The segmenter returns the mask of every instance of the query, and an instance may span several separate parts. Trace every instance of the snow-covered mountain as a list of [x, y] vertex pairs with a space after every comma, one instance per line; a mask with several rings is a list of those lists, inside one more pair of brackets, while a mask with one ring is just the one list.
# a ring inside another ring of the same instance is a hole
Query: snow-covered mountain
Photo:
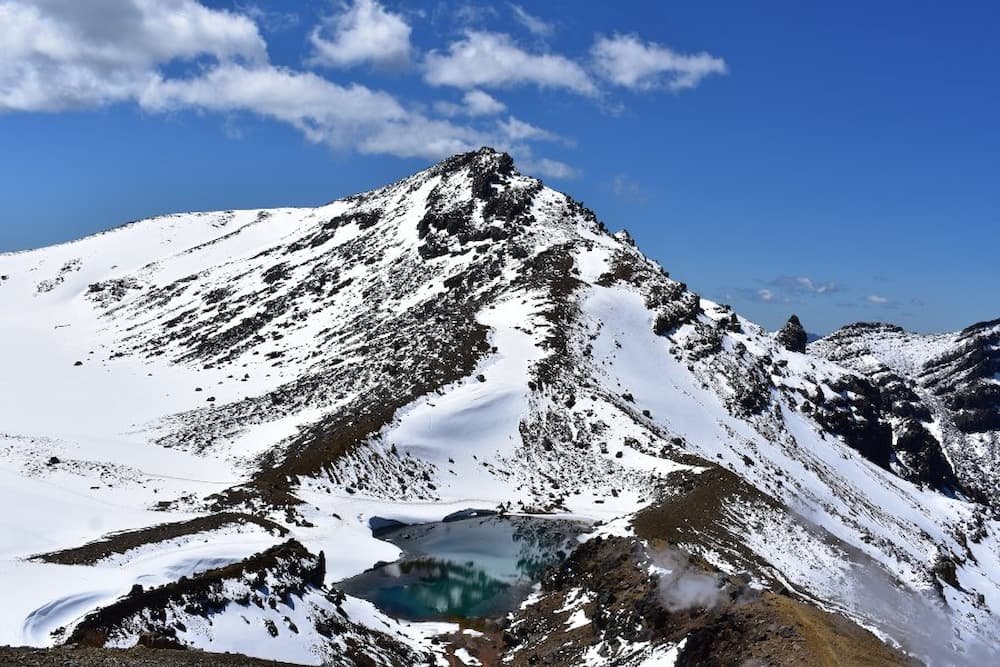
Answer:
[[[944, 336], [916, 336], [882, 325], [854, 325], [810, 345], [791, 327], [774, 336], [723, 306], [701, 298], [640, 252], [626, 233], [609, 234], [591, 210], [517, 171], [508, 155], [486, 149], [454, 157], [390, 186], [314, 208], [184, 214], [146, 220], [65, 245], [0, 257], [0, 570], [9, 599], [0, 613], [0, 644], [179, 645], [305, 663], [353, 664], [366, 655], [378, 664], [449, 663], [640, 665], [659, 659], [694, 665], [753, 657], [781, 664], [820, 664], [843, 649], [863, 663], [900, 661], [905, 653], [936, 665], [981, 662], [1000, 642], [998, 387], [1000, 326], [996, 321]], [[589, 538], [502, 627], [475, 633], [451, 623], [403, 623], [330, 586], [400, 552], [371, 535], [370, 518], [428, 522], [467, 507], [565, 515], [597, 521]]]
[[933, 335], [911, 334], [894, 325], [861, 323], [845, 327], [812, 345], [809, 351], [867, 376], [880, 387], [886, 420], [892, 424], [895, 448], [899, 459], [911, 461], [937, 481], [950, 485], [996, 510], [1000, 508], [1000, 320], [975, 324], [957, 333]]

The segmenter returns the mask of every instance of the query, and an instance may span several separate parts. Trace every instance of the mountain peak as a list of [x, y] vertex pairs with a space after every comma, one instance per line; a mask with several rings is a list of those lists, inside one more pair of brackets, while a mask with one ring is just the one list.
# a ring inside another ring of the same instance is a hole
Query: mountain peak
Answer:
[[[230, 651], [258, 641], [268, 657], [283, 658], [284, 639], [340, 665], [343, 645], [329, 640], [330, 627], [365, 650], [398, 644], [392, 620], [344, 592], [329, 596], [331, 585], [378, 562], [386, 548], [372, 533], [373, 519], [437, 521], [461, 506], [517, 513], [562, 513], [603, 522], [567, 568], [566, 591], [545, 588], [538, 603], [517, 611], [538, 621], [511, 620], [510, 660], [582, 665], [599, 642], [610, 652], [606, 665], [631, 663], [694, 632], [719, 636], [718, 573], [692, 572], [714, 592], [708, 616], [662, 606], [666, 581], [650, 545], [669, 544], [726, 573], [747, 573], [755, 590], [798, 590], [906, 645], [906, 613], [928, 591], [949, 603], [940, 634], [958, 643], [992, 638], [1000, 586], [986, 574], [1000, 571], [999, 522], [959, 494], [974, 488], [999, 506], [1000, 472], [995, 450], [997, 340], [989, 326], [970, 340], [843, 331], [805, 349], [806, 333], [795, 315], [785, 327], [788, 343], [690, 291], [642, 254], [626, 231], [612, 236], [584, 205], [518, 172], [509, 154], [486, 147], [450, 158], [391, 185], [317, 207], [173, 215], [58, 247], [0, 258], [0, 310], [19, 314], [17, 326], [0, 326], [0, 367], [18, 382], [0, 383], [6, 470], [0, 501], [38, 510], [12, 516], [17, 568], [0, 568], [0, 584], [24, 592], [31, 604], [9, 610], [0, 644], [85, 635], [129, 646], [144, 632], [169, 634], [180, 645]], [[566, 615], [587, 617], [604, 590], [649, 591], [621, 602], [644, 615], [615, 624], [566, 624]], [[413, 624], [405, 658], [375, 660], [380, 664], [426, 664], [440, 641]], [[98, 564], [93, 578], [22, 560], [38, 553], [41, 561]], [[58, 578], [59, 589], [21, 586], [22, 574]], [[289, 582], [269, 599], [251, 603], [264, 580]], [[206, 574], [187, 569], [209, 558], [231, 563]], [[104, 593], [109, 562], [125, 597]], [[204, 590], [247, 591], [240, 600], [205, 597]], [[756, 605], [769, 625], [784, 626], [769, 603]], [[75, 619], [34, 609], [61, 609], [69, 598]], [[879, 583], [876, 599], [842, 593], [870, 588]], [[163, 588], [129, 590], [152, 579]], [[258, 621], [244, 628], [249, 606]]]
[[469, 167], [476, 171], [495, 171], [501, 174], [510, 175], [515, 172], [513, 157], [507, 152], [500, 151], [488, 146], [484, 146], [476, 150], [457, 154], [442, 160], [428, 170], [436, 174], [445, 174]]

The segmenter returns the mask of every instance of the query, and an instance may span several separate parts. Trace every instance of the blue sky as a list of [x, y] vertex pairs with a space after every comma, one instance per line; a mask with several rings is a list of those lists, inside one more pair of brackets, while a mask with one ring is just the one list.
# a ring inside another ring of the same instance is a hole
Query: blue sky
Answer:
[[949, 330], [1000, 316], [998, 253], [1000, 237], [1000, 6], [990, 2], [705, 2], [594, 3], [565, 1], [498, 3], [382, 1], [302, 2], [162, 0], [0, 0], [0, 97], [0, 251], [35, 247], [77, 237], [133, 219], [175, 211], [317, 204], [399, 178], [457, 150], [488, 143], [512, 151], [521, 169], [584, 201], [613, 229], [628, 227], [644, 250], [692, 288], [773, 329], [795, 311], [810, 331], [826, 332], [853, 320], [889, 320], [918, 331]]

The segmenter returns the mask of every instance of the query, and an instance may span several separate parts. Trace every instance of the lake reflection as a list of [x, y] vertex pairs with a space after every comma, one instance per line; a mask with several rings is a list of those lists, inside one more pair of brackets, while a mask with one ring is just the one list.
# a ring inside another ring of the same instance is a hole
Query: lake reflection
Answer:
[[415, 620], [494, 617], [502, 615], [516, 607], [547, 568], [563, 559], [576, 543], [575, 538], [584, 528], [577, 522], [529, 517], [490, 516], [457, 521], [407, 526], [380, 532], [380, 538], [398, 545], [406, 553], [402, 559], [341, 582], [338, 587], [349, 594], [369, 600], [391, 616]]

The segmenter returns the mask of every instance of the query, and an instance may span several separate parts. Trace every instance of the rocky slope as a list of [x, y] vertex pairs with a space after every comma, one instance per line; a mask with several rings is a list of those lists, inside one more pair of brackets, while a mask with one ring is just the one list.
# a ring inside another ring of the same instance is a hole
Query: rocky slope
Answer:
[[953, 334], [923, 335], [908, 333], [896, 326], [877, 323], [858, 323], [841, 329], [812, 345], [810, 351], [865, 375], [878, 385], [886, 402], [886, 418], [893, 426], [895, 445], [902, 465], [926, 471], [926, 475], [960, 490], [997, 510], [1000, 502], [1000, 362], [1000, 320], [976, 324]]
[[[0, 644], [134, 646], [138, 641], [313, 664], [449, 664], [546, 659], [552, 664], [636, 665], [655, 659], [735, 665], [750, 656], [783, 664], [821, 664], [848, 643], [865, 659], [953, 664], [981, 660], [997, 645], [1000, 573], [996, 500], [996, 322], [950, 336], [926, 338], [860, 325], [808, 346], [797, 321], [777, 338], [723, 306], [701, 298], [640, 252], [626, 233], [612, 235], [588, 208], [518, 172], [508, 155], [485, 149], [456, 157], [387, 187], [314, 208], [189, 214], [152, 219], [62, 246], [0, 257], [0, 396], [0, 493], [9, 512], [0, 535], [0, 583], [16, 596], [0, 615]], [[565, 567], [606, 574], [578, 587], [564, 568], [507, 620], [474, 633], [451, 623], [399, 623], [333, 585], [400, 552], [372, 536], [368, 521], [375, 516], [407, 522], [436, 520], [466, 506], [583, 517], [600, 523]], [[628, 624], [607, 621], [617, 574], [610, 563], [626, 568], [647, 612]], [[559, 653], [557, 628], [579, 644], [571, 653]]]

